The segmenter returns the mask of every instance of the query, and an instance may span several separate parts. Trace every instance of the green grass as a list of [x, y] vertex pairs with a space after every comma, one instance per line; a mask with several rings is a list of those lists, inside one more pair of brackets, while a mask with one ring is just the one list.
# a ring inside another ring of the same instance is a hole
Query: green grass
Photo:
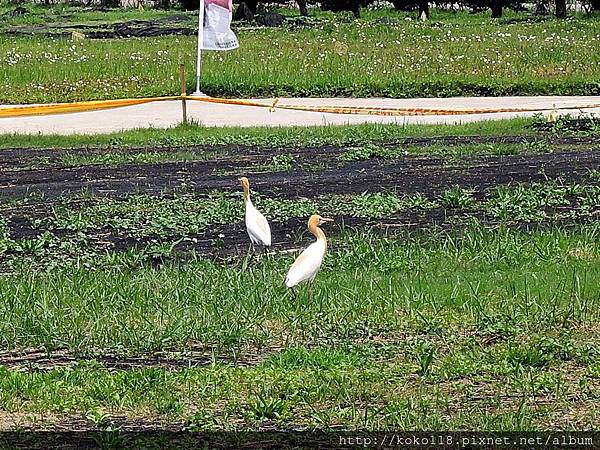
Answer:
[[146, 164], [161, 163], [179, 161], [194, 161], [205, 160], [212, 155], [208, 152], [186, 151], [181, 151], [165, 153], [152, 151], [153, 152], [146, 152], [130, 154], [126, 153], [112, 153], [101, 155], [80, 155], [74, 154], [66, 155], [60, 159], [60, 164], [69, 166], [92, 165], [108, 165], [133, 164]]
[[469, 136], [484, 135], [529, 135], [535, 132], [528, 127], [534, 123], [534, 119], [521, 118], [517, 119], [478, 122], [456, 125], [388, 125], [372, 124], [341, 126], [238, 128], [232, 127], [217, 128], [194, 125], [181, 125], [167, 129], [143, 129], [95, 135], [65, 135], [7, 134], [0, 134], [0, 148], [46, 148], [59, 147], [63, 148], [130, 147], [171, 147], [213, 145], [247, 145], [267, 147], [304, 147], [328, 145], [356, 145], [372, 142], [384, 142], [407, 137], [425, 137], [465, 135]]
[[[596, 327], [600, 302], [599, 227], [595, 224], [564, 229], [554, 227], [529, 233], [502, 228], [491, 231], [474, 224], [461, 231], [414, 233], [389, 238], [361, 233], [347, 233], [334, 240], [310, 300], [303, 289], [294, 302], [281, 282], [292, 257], [284, 254], [254, 262], [223, 265], [200, 260], [154, 268], [130, 263], [131, 254], [115, 258], [112, 265], [98, 259], [92, 270], [72, 264], [46, 271], [23, 271], [2, 277], [0, 288], [0, 343], [2, 348], [65, 348], [76, 353], [141, 353], [169, 349], [179, 351], [198, 343], [214, 347], [219, 355], [235, 348], [238, 358], [253, 358], [254, 364], [245, 368], [218, 363], [201, 368], [172, 371], [158, 368], [108, 371], [95, 363], [80, 363], [76, 368], [28, 373], [0, 369], [0, 407], [7, 412], [73, 414], [86, 416], [91, 423], [110, 424], [111, 414], [185, 421], [190, 429], [252, 429], [268, 423], [283, 427], [366, 429], [463, 429], [508, 430], [593, 427], [596, 414], [591, 402], [599, 393]], [[259, 349], [278, 349], [261, 362]], [[580, 401], [571, 400], [576, 391]]]
[[[450, 186], [428, 196], [385, 191], [290, 198], [255, 194], [252, 199], [271, 221], [279, 223], [315, 212], [358, 218], [416, 217], [433, 213], [452, 218], [444, 229], [433, 226], [410, 231], [394, 228], [394, 234], [349, 228], [340, 220], [325, 228], [331, 244], [312, 291], [302, 286], [295, 300], [282, 283], [296, 252], [212, 261], [191, 251], [174, 251], [178, 243], [193, 245], [194, 234], [213, 228], [214, 248], [222, 246], [216, 227], [242, 224], [243, 211], [240, 193], [193, 193], [193, 186], [155, 195], [135, 193], [116, 198], [101, 198], [89, 192], [48, 201], [40, 195], [0, 202], [0, 359], [10, 350], [38, 349], [51, 357], [75, 357], [73, 367], [46, 367], [44, 361], [12, 368], [0, 367], [0, 417], [22, 418], [22, 424], [52, 428], [61, 419], [104, 429], [118, 429], [123, 420], [184, 427], [187, 431], [280, 429], [371, 430], [576, 430], [597, 428], [600, 391], [599, 317], [600, 313], [600, 226], [595, 219], [600, 201], [599, 172], [592, 169], [575, 182], [553, 181], [500, 185], [484, 190], [476, 186]], [[206, 145], [282, 147], [281, 155], [264, 161], [264, 170], [295, 172], [291, 147], [338, 145], [348, 148], [333, 165], [373, 158], [392, 159], [411, 153], [447, 155], [460, 172], [461, 155], [555, 152], [559, 147], [530, 127], [536, 120], [522, 119], [457, 126], [367, 126], [276, 129], [209, 129], [191, 125], [167, 130], [143, 130], [100, 136], [1, 136], [1, 147], [116, 147], [103, 155], [69, 155], [58, 164], [137, 164], [216, 157], [218, 150], [205, 150]], [[403, 137], [450, 136], [458, 135], [528, 135], [529, 144], [463, 144], [424, 148], [392, 144]], [[179, 366], [117, 369], [105, 366], [106, 356], [171, 357]], [[121, 147], [150, 146], [200, 146], [170, 153], [148, 150], [136, 155], [118, 151]], [[302, 247], [310, 240], [303, 227], [290, 232], [289, 246]], [[105, 242], [112, 237], [130, 239], [126, 249], [112, 252]], [[207, 357], [203, 365], [190, 367], [184, 362], [197, 352]], [[26, 230], [19, 239], [9, 234]]]
[[410, 155], [420, 154], [446, 156], [452, 156], [457, 157], [458, 162], [460, 157], [467, 155], [510, 155], [532, 153], [547, 153], [553, 151], [552, 147], [547, 142], [541, 139], [519, 143], [478, 143], [454, 145], [433, 144], [425, 146], [421, 145], [385, 146], [368, 142], [363, 145], [348, 148], [340, 157], [341, 161], [348, 162], [372, 159], [372, 158], [387, 159], [395, 159]]
[[[314, 27], [274, 29], [266, 28], [238, 30], [241, 49], [229, 52], [206, 52], [203, 61], [203, 90], [214, 96], [246, 97], [259, 96], [361, 96], [406, 97], [472, 95], [550, 94], [595, 95], [600, 92], [600, 50], [597, 37], [600, 31], [600, 22], [594, 17], [577, 16], [566, 20], [491, 20], [488, 14], [433, 12], [432, 20], [426, 23], [405, 20], [408, 14], [387, 10], [365, 11], [362, 20], [349, 21], [346, 15], [312, 12], [318, 17]], [[22, 38], [2, 36], [0, 40], [0, 59], [5, 75], [0, 82], [0, 103], [36, 103], [130, 97], [169, 95], [179, 92], [177, 65], [183, 61], [188, 66], [188, 90], [192, 90], [194, 77], [195, 37], [188, 36], [129, 39], [72, 41], [68, 39]], [[135, 12], [129, 11], [127, 16], [133, 19]]]
[[[163, 268], [138, 267], [135, 252], [106, 256], [90, 267], [82, 268], [76, 263], [50, 270], [19, 271], [2, 277], [0, 315], [8, 320], [2, 323], [2, 348], [42, 347], [50, 349], [65, 346], [73, 350], [87, 352], [98, 350], [141, 352], [169, 348], [183, 348], [194, 341], [221, 345], [267, 345], [285, 339], [324, 338], [336, 340], [367, 332], [384, 333], [422, 327], [444, 327], [459, 319], [466, 328], [486, 322], [495, 309], [523, 326], [536, 327], [543, 323], [555, 323], [568, 319], [564, 314], [574, 314], [573, 320], [588, 321], [596, 317], [594, 302], [598, 301], [597, 265], [598, 259], [597, 227], [591, 225], [569, 231], [554, 229], [527, 234], [508, 230], [486, 231], [474, 224], [459, 234], [421, 234], [391, 238], [349, 233], [335, 238], [313, 301], [292, 302], [281, 283], [292, 256], [276, 256], [241, 270], [246, 264], [244, 260], [227, 267], [200, 259], [181, 266], [167, 264]], [[316, 321], [312, 314], [324, 312], [326, 321]], [[368, 268], [357, 274], [358, 266]]]
[[[467, 340], [460, 343], [462, 358], [453, 353], [435, 360], [432, 374], [419, 374], [419, 365], [415, 360], [421, 346], [415, 343], [395, 345], [362, 344], [342, 347], [292, 348], [254, 368], [233, 368], [219, 364], [201, 369], [191, 369], [175, 372], [159, 369], [151, 369], [111, 372], [91, 364], [83, 364], [74, 370], [61, 369], [31, 374], [4, 371], [0, 384], [3, 394], [0, 401], [7, 410], [82, 414], [91, 423], [107, 427], [111, 425], [110, 415], [125, 410], [140, 416], [184, 419], [189, 431], [251, 429], [271, 425], [285, 427], [292, 423], [301, 428], [386, 430], [436, 430], [469, 429], [504, 431], [534, 430], [542, 423], [558, 419], [565, 429], [592, 428], [596, 415], [592, 404], [598, 383], [579, 370], [574, 374], [582, 380], [583, 404], [590, 408], [578, 417], [579, 425], [560, 415], [569, 405], [568, 397], [578, 393], [577, 388], [567, 383], [568, 375], [557, 368], [560, 364], [539, 361], [556, 360], [558, 346], [571, 344], [570, 357], [577, 359], [580, 353], [589, 352], [589, 343], [579, 341], [576, 333], [564, 333], [556, 339], [540, 339], [536, 334], [531, 341], [515, 347], [501, 343], [485, 349]], [[473, 386], [463, 386], [459, 377], [448, 379], [443, 373], [449, 365], [458, 366], [472, 378]], [[496, 394], [482, 399], [477, 392], [484, 389], [503, 390], [512, 398]], [[27, 398], [16, 405], [9, 400], [19, 396]], [[535, 360], [523, 355], [540, 355]], [[363, 367], [375, 359], [376, 365]]]

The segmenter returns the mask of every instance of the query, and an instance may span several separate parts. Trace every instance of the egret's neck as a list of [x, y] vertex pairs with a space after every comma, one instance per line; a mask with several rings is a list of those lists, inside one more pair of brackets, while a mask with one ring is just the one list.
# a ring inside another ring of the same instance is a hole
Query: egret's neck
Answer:
[[251, 203], [250, 196], [249, 187], [246, 185], [243, 186], [244, 194], [244, 199], [245, 203]]
[[321, 229], [316, 225], [312, 225], [312, 223], [310, 227], [309, 225], [309, 231], [316, 237], [318, 242], [322, 242], [326, 247], [327, 243], [327, 242], [325, 234], [322, 229]]

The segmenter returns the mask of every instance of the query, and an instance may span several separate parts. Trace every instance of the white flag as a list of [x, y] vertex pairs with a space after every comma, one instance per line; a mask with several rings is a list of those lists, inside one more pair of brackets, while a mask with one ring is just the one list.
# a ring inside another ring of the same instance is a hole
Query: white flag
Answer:
[[230, 50], [240, 47], [237, 38], [230, 27], [232, 18], [232, 0], [204, 0], [204, 6], [203, 49], [208, 50]]

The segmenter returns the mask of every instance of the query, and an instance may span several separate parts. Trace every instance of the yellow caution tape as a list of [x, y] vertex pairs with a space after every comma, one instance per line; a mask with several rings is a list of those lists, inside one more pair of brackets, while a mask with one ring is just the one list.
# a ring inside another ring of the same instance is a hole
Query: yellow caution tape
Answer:
[[136, 105], [158, 101], [172, 100], [176, 100], [180, 98], [179, 96], [166, 97], [129, 99], [90, 101], [37, 105], [28, 105], [24, 106], [0, 108], [0, 118], [13, 117], [36, 116], [41, 115], [62, 114], [91, 111], [109, 109]]
[[[282, 104], [277, 106], [280, 109], [304, 111], [337, 114], [350, 114], [392, 116], [448, 115], [458, 115], [481, 114], [513, 112], [536, 112], [560, 110], [578, 110], [585, 109], [600, 108], [600, 103], [571, 106], [549, 107], [513, 107], [491, 108], [461, 108], [455, 109], [433, 108], [420, 108], [412, 107], [408, 108], [396, 107], [369, 107], [353, 106], [349, 107], [341, 106], [310, 106], [290, 105]], [[280, 99], [276, 99], [271, 106], [261, 103], [243, 100], [206, 97], [193, 97], [192, 100], [215, 103], [247, 106], [268, 107], [272, 112]]]
[[344, 107], [322, 106], [317, 107], [305, 106], [280, 105], [279, 108], [284, 109], [308, 111], [325, 113], [342, 114], [377, 115], [384, 116], [413, 116], [436, 115], [461, 115], [484, 114], [515, 112], [535, 112], [565, 110], [576, 110], [600, 108], [600, 103], [573, 106], [551, 107], [515, 107], [493, 108], [472, 108], [452, 109], [430, 108], [388, 108], [366, 107]]
[[534, 112], [568, 110], [578, 110], [600, 108], [600, 103], [570, 106], [548, 107], [511, 107], [489, 108], [459, 108], [455, 109], [433, 108], [373, 107], [349, 106], [306, 106], [278, 104], [279, 99], [275, 99], [270, 105], [254, 101], [207, 97], [195, 97], [184, 95], [174, 96], [109, 100], [91, 101], [10, 107], [0, 108], [0, 118], [72, 113], [116, 108], [136, 105], [159, 101], [176, 100], [187, 100], [223, 104], [268, 108], [270, 112], [275, 112], [275, 107], [281, 109], [336, 114], [392, 116], [454, 115], [487, 114], [513, 112]]

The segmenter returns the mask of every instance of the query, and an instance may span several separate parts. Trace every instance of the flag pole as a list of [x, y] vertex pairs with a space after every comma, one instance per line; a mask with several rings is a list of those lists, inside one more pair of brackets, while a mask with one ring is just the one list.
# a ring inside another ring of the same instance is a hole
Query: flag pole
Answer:
[[204, 11], [205, 1], [201, 0], [199, 2], [199, 20], [198, 29], [197, 50], [196, 73], [196, 91], [191, 95], [198, 96], [207, 96], [201, 90], [201, 54], [204, 44], [203, 40], [204, 36], [203, 30], [204, 20]]

